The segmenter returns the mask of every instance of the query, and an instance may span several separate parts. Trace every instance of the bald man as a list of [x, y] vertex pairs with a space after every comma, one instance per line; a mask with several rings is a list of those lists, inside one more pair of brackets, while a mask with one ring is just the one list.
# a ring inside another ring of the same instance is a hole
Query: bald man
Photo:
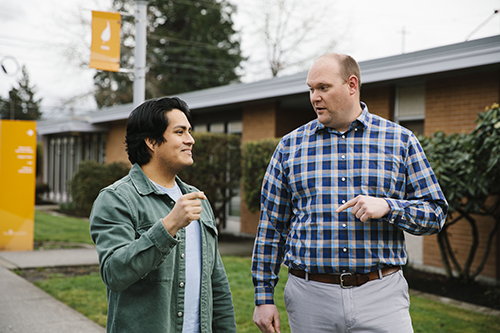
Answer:
[[282, 137], [269, 164], [262, 186], [260, 221], [253, 254], [252, 273], [255, 290], [255, 302], [254, 321], [262, 332], [280, 332], [281, 326], [278, 310], [274, 304], [274, 288], [278, 281], [281, 264], [288, 267], [288, 279], [285, 291], [285, 303], [292, 332], [412, 332], [409, 304], [408, 287], [401, 268], [407, 260], [403, 230], [415, 235], [430, 235], [440, 231], [444, 223], [448, 208], [446, 200], [418, 141], [411, 131], [369, 112], [367, 105], [360, 101], [361, 78], [359, 65], [352, 57], [340, 54], [326, 54], [317, 60], [309, 70], [306, 82], [310, 92], [310, 100], [318, 118]]

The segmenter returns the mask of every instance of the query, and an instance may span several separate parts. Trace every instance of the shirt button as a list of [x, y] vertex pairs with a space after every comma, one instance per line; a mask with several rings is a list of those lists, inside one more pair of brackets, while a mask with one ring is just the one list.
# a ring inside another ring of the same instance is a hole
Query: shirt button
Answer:
[[185, 258], [185, 254], [183, 253], [180, 255], [181, 259], [184, 259]]
[[343, 250], [343, 252], [347, 252], [347, 248], [343, 248], [342, 252]]
[[185, 284], [183, 283], [185, 282], [180, 282], [179, 286], [182, 288], [183, 288]]
[[183, 315], [183, 314], [180, 310], [177, 314], [178, 317], [182, 317]]
[[345, 139], [345, 135], [341, 135], [343, 136], [341, 137]]
[[341, 159], [345, 159], [346, 156], [344, 155], [340, 156], [343, 158]]
[[343, 222], [342, 227], [346, 228], [346, 224], [344, 223]]
[[343, 205], [346, 201], [347, 200], [342, 200], [341, 202]]
[[342, 181], [345, 182], [346, 180], [346, 178], [344, 177], [342, 177]]
[[357, 132], [358, 130], [358, 128], [356, 128], [353, 130]]

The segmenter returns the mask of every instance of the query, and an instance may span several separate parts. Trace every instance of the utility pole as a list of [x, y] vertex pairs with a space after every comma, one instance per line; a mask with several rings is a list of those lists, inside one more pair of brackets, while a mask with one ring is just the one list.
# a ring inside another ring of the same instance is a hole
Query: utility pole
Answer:
[[135, 58], [134, 70], [133, 101], [134, 107], [144, 102], [145, 98], [145, 87], [146, 65], [146, 47], [147, 43], [146, 32], [146, 28], [147, 0], [136, 0], [135, 26], [136, 25], [134, 56]]
[[402, 46], [401, 53], [404, 54], [405, 52], [405, 46], [406, 30], [404, 25], [401, 32], [402, 34]]

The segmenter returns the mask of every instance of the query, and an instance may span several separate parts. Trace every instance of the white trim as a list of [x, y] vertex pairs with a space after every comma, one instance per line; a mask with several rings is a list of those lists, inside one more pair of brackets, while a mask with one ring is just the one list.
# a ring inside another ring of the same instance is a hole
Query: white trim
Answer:
[[37, 123], [37, 135], [43, 135], [56, 134], [72, 132], [107, 132], [110, 128], [106, 125], [96, 125], [92, 124], [87, 121], [75, 121], [71, 120], [67, 121], [55, 121], [47, 120], [45, 121], [41, 121]]

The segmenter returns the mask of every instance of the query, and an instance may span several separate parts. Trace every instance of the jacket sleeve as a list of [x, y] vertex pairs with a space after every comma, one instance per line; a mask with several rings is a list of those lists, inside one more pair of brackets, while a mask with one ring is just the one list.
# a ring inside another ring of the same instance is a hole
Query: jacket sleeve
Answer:
[[236, 331], [235, 315], [231, 292], [226, 273], [217, 248], [214, 269], [212, 275], [213, 305], [213, 313], [212, 326], [213, 332], [224, 333], [235, 333]]
[[137, 209], [132, 207], [130, 199], [110, 189], [104, 189], [99, 195], [95, 202], [90, 217], [90, 232], [98, 253], [99, 257], [101, 275], [104, 282], [109, 289], [116, 292], [121, 292], [140, 279], [144, 277], [153, 270], [158, 268], [179, 241], [171, 236], [164, 227], [160, 219], [156, 221], [151, 221], [150, 228], [141, 231], [136, 229], [137, 217]]

